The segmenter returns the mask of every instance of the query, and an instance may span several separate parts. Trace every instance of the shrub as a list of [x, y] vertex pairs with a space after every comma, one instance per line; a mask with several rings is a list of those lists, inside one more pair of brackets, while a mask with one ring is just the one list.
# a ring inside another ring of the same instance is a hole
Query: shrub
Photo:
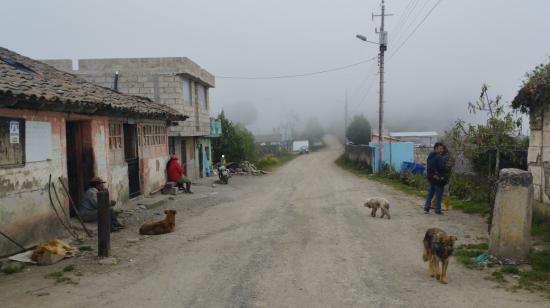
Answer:
[[541, 251], [539, 252], [532, 252], [530, 253], [530, 257], [532, 265], [533, 270], [538, 271], [550, 272], [550, 251]]
[[256, 164], [256, 167], [260, 169], [268, 169], [272, 167], [280, 164], [281, 162], [279, 159], [271, 155], [267, 155], [259, 159]]

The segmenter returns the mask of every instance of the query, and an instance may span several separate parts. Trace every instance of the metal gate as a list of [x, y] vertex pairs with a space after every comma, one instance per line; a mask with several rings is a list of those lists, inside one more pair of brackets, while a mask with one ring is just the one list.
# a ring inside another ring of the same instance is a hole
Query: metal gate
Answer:
[[129, 198], [137, 197], [140, 193], [140, 180], [139, 159], [138, 155], [137, 132], [137, 126], [134, 124], [124, 124], [124, 145], [125, 159], [127, 163], [128, 167], [129, 187]]

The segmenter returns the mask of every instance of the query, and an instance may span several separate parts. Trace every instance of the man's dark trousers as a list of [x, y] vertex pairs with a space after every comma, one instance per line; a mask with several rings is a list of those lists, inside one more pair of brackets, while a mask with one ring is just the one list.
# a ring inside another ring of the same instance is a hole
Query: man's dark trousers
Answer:
[[435, 211], [436, 213], [441, 212], [442, 194], [443, 196], [444, 188], [444, 184], [438, 184], [430, 183], [429, 186], [428, 193], [426, 199], [424, 210], [428, 212], [430, 210], [431, 202], [432, 199], [435, 195]]

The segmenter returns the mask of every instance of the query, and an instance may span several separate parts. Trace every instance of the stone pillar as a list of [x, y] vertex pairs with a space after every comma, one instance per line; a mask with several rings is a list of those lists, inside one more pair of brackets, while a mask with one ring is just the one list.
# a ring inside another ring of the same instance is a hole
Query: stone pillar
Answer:
[[501, 260], [505, 260], [511, 263], [517, 263], [527, 261], [530, 244], [530, 233], [532, 221], [533, 193], [533, 178], [530, 172], [517, 169], [502, 169], [500, 172], [497, 191], [493, 213], [493, 220], [490, 235], [489, 254]]

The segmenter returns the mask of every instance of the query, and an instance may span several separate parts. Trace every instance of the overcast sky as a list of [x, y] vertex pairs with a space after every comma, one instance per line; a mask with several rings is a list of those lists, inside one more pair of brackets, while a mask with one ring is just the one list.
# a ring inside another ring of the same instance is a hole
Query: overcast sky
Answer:
[[[371, 20], [371, 13], [379, 13], [379, 0], [211, 0], [207, 1], [167, 0], [146, 1], [142, 0], [56, 0], [2, 0], [2, 17], [0, 21], [0, 45], [33, 58], [94, 58], [187, 56], [213, 74], [220, 76], [270, 76], [305, 73], [343, 66], [377, 56], [377, 47], [355, 39], [356, 33], [362, 33], [372, 40], [377, 40], [374, 30], [380, 19]], [[396, 54], [396, 49], [438, 0], [386, 0], [387, 11], [396, 15], [386, 18], [389, 40], [386, 68], [386, 120], [397, 129], [406, 128], [410, 130], [442, 129], [455, 118], [467, 116], [466, 107], [468, 101], [475, 100], [483, 83], [488, 83], [492, 94], [502, 94], [507, 102], [515, 96], [525, 73], [550, 57], [550, 0], [443, 0], [418, 30]], [[343, 71], [303, 78], [268, 80], [239, 80], [217, 79], [211, 94], [213, 114], [224, 108], [241, 105], [257, 109], [258, 119], [248, 127], [259, 132], [268, 132], [291, 114], [298, 114], [302, 122], [314, 115], [327, 124], [343, 118], [345, 89], [349, 92], [350, 115], [364, 113], [376, 126], [378, 106], [377, 62], [369, 62]], [[405, 8], [415, 6], [406, 26], [397, 27], [403, 20]]]

